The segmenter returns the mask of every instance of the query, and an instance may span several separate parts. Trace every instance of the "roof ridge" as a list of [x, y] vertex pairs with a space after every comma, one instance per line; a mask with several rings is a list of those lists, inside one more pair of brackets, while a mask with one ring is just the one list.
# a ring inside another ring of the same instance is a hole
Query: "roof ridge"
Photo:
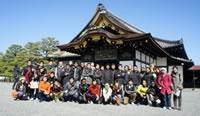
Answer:
[[164, 39], [157, 37], [155, 37], [153, 36], [154, 39], [159, 41], [171, 43], [176, 43], [174, 42], [181, 44], [183, 44], [183, 39], [182, 38], [179, 40], [170, 40]]

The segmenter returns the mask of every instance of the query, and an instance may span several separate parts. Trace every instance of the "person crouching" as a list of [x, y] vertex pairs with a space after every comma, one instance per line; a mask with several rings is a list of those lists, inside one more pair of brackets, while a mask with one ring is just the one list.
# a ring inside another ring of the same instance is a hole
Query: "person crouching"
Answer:
[[104, 88], [103, 91], [103, 104], [106, 104], [104, 105], [109, 104], [110, 104], [112, 97], [112, 89], [111, 89], [109, 84], [107, 83], [106, 83]]
[[50, 89], [51, 87], [49, 82], [48, 81], [46, 76], [45, 75], [42, 79], [42, 81], [40, 81], [39, 86], [38, 96], [39, 98], [39, 102], [45, 101], [49, 101], [50, 99]]
[[59, 80], [55, 80], [53, 84], [53, 88], [52, 86], [50, 95], [53, 100], [55, 100], [55, 102], [59, 101], [59, 100], [63, 95], [64, 94], [60, 91], [64, 90], [60, 83], [57, 81]]
[[148, 105], [149, 104], [151, 106], [159, 106], [161, 102], [161, 100], [159, 98], [160, 94], [160, 90], [159, 89], [156, 85], [154, 81], [152, 81], [150, 86], [147, 92]]
[[133, 104], [134, 102], [135, 104], [136, 98], [136, 94], [137, 96], [136, 92], [136, 88], [135, 85], [134, 85], [132, 80], [129, 80], [127, 86], [126, 84], [125, 91], [124, 104], [127, 105], [129, 103]]
[[25, 81], [25, 78], [23, 77], [22, 76], [19, 80], [19, 81], [16, 86], [15, 90], [17, 93], [15, 98], [17, 99], [15, 100], [27, 100], [27, 85]]
[[122, 101], [122, 86], [117, 82], [116, 81], [113, 87], [112, 96], [112, 103], [115, 104], [120, 105], [120, 104]]
[[64, 101], [72, 101], [77, 102], [78, 96], [78, 87], [76, 83], [75, 84], [74, 79], [75, 78], [71, 77], [69, 78], [69, 82], [67, 82], [64, 86], [64, 94], [63, 98], [64, 96]]
[[88, 100], [90, 96], [89, 89], [89, 87], [87, 83], [86, 84], [86, 80], [84, 77], [81, 81], [81, 84], [79, 86], [79, 96], [78, 100], [80, 104], [83, 103], [88, 103]]
[[147, 95], [148, 88], [146, 80], [142, 80], [142, 84], [138, 86], [137, 92], [136, 103], [137, 105], [141, 104], [146, 105], [148, 104], [146, 93]]
[[96, 79], [93, 79], [91, 84], [90, 85], [90, 94], [91, 104], [96, 103], [94, 104], [98, 104], [98, 103], [100, 99], [100, 88], [98, 84], [97, 83]]

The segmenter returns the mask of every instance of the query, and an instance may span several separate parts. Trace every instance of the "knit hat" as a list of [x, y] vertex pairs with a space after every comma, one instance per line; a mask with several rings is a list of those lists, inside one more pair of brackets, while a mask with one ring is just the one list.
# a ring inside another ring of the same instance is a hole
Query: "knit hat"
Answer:
[[22, 81], [20, 80], [25, 80], [25, 77], [22, 77], [18, 80]]

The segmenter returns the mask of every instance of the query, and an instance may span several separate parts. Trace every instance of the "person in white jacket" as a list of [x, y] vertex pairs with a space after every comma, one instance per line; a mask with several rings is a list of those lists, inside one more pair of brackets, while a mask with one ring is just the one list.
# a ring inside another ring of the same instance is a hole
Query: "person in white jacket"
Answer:
[[112, 96], [112, 89], [111, 89], [109, 84], [107, 83], [106, 83], [104, 88], [103, 91], [103, 104], [106, 104], [104, 105], [109, 104], [110, 104]]

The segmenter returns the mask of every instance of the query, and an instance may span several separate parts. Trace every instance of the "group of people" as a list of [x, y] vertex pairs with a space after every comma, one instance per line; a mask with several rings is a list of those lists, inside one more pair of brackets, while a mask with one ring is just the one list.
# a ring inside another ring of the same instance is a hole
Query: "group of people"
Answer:
[[[154, 64], [150, 64], [150, 67], [144, 68], [142, 67], [140, 73], [137, 66], [127, 65], [123, 67], [120, 63], [119, 65], [113, 64], [106, 64], [106, 66], [92, 63], [86, 63], [82, 62], [80, 63], [71, 61], [64, 65], [62, 61], [58, 61], [58, 65], [54, 65], [53, 61], [49, 61], [48, 65], [45, 66], [44, 62], [42, 60], [37, 66], [33, 66], [31, 61], [28, 61], [28, 64], [23, 70], [16, 65], [14, 69], [15, 81], [13, 85], [13, 89], [17, 92], [16, 100], [34, 100], [38, 99], [39, 102], [46, 101], [52, 101], [73, 102], [77, 102], [81, 104], [109, 104], [117, 105], [124, 104], [134, 104], [139, 105], [141, 104], [146, 105], [163, 107], [163, 110], [167, 108], [170, 110], [172, 109], [171, 100], [171, 96], [173, 96], [174, 109], [181, 110], [182, 102], [183, 77], [176, 66], [173, 67], [171, 74], [168, 73], [166, 68], [157, 68]], [[24, 76], [20, 77], [21, 73]]]

